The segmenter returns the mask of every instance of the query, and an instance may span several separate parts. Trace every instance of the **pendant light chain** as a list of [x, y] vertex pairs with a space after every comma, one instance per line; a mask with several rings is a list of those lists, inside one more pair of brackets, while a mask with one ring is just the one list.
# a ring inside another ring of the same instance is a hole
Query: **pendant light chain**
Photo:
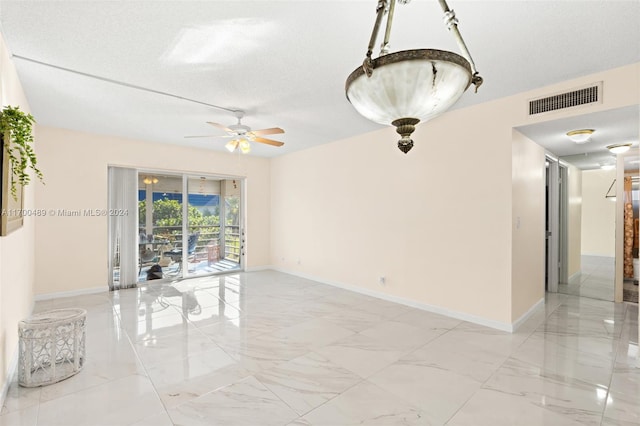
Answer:
[[390, 0], [390, 3], [388, 7], [388, 12], [387, 21], [384, 39], [383, 43], [381, 46], [380, 56], [384, 55], [389, 53], [389, 41], [391, 30], [396, 0]]
[[469, 61], [472, 72], [472, 83], [475, 87], [475, 91], [477, 94], [478, 89], [483, 82], [483, 78], [479, 75], [474, 62], [457, 26], [458, 22], [454, 11], [450, 9], [446, 1], [447, 0], [438, 0], [444, 13], [444, 21], [448, 30], [452, 32], [457, 43], [464, 57]]
[[379, 0], [376, 9], [376, 19], [372, 33], [369, 43], [368, 48], [365, 59], [363, 63], [363, 69], [367, 76], [370, 77], [373, 71], [373, 61], [371, 57], [373, 52], [373, 50], [377, 37], [380, 25], [384, 14], [386, 10], [387, 2], [386, 0]]
[[[384, 40], [381, 46], [380, 55], [381, 56], [389, 53], [389, 41], [393, 18], [396, 0], [379, 0], [376, 9], [376, 19], [363, 65], [363, 69], [368, 77], [372, 76], [373, 66], [372, 54], [382, 20], [384, 15], [388, 13], [385, 32]], [[457, 43], [465, 58], [469, 61], [472, 72], [472, 82], [475, 86], [475, 93], [482, 84], [483, 80], [476, 68], [475, 64], [458, 28], [458, 20], [454, 11], [449, 8], [446, 0], [438, 0], [441, 7], [444, 13], [444, 22], [448, 30], [452, 32]], [[406, 4], [410, 1], [404, 0], [400, 0], [401, 4]]]

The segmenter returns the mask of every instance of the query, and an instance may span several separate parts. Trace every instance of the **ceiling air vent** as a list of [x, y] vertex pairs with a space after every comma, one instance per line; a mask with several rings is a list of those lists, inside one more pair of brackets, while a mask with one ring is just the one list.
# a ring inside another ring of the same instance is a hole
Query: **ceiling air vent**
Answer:
[[569, 108], [597, 103], [601, 103], [602, 95], [602, 82], [592, 84], [566, 92], [556, 94], [542, 98], [536, 99], [529, 101], [529, 110], [528, 115], [531, 116], [543, 113]]

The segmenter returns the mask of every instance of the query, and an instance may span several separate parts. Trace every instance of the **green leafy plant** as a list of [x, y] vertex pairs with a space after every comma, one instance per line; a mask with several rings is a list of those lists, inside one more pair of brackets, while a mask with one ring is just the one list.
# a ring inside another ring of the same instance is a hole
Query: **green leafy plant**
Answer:
[[17, 199], [17, 185], [27, 186], [30, 182], [29, 168], [33, 171], [36, 177], [43, 182], [43, 175], [37, 167], [37, 161], [35, 153], [33, 149], [33, 135], [32, 128], [35, 121], [32, 115], [21, 111], [19, 107], [5, 106], [0, 113], [0, 132], [4, 137], [4, 153], [9, 157], [10, 177], [10, 191], [14, 199]]

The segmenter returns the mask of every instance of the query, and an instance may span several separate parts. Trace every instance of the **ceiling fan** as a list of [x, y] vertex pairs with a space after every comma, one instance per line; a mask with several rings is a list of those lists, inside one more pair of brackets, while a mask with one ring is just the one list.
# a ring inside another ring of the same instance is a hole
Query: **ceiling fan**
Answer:
[[244, 154], [249, 153], [251, 149], [250, 142], [256, 142], [278, 147], [283, 146], [283, 142], [261, 137], [264, 135], [281, 134], [285, 131], [278, 127], [257, 130], [253, 130], [248, 126], [242, 124], [241, 121], [244, 115], [244, 111], [238, 110], [233, 112], [238, 121], [237, 124], [226, 126], [213, 122], [206, 122], [209, 124], [226, 132], [228, 135], [213, 135], [191, 136], [185, 136], [185, 138], [219, 137], [230, 138], [234, 138], [224, 146], [232, 153], [238, 148]]

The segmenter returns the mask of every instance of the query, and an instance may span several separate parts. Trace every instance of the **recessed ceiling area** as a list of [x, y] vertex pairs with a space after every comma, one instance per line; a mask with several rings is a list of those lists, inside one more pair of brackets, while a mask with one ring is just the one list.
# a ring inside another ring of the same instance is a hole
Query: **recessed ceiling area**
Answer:
[[[633, 147], [625, 157], [629, 161], [633, 161], [632, 157], [635, 153], [636, 158], [640, 139], [640, 108], [637, 104], [628, 107], [586, 114], [524, 126], [515, 128], [520, 132], [556, 156], [583, 170], [599, 169], [603, 164], [615, 164], [617, 158], [606, 147], [613, 144], [633, 143]], [[566, 133], [578, 129], [594, 129], [591, 139], [587, 143], [577, 144], [570, 140]], [[638, 168], [637, 163], [634, 168]]]

